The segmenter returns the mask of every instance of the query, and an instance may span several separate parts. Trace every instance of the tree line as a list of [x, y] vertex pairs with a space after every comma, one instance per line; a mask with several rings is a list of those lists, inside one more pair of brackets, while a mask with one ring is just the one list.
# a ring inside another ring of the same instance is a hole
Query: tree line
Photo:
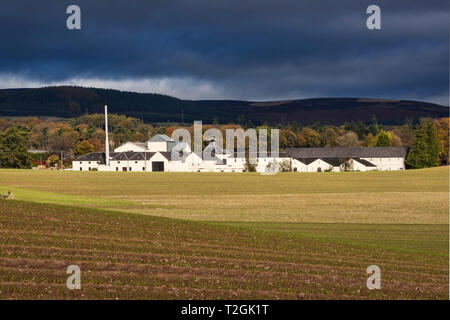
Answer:
[[[359, 146], [382, 147], [408, 147], [407, 165], [412, 168], [428, 167], [448, 164], [449, 154], [449, 118], [432, 119], [426, 118], [421, 119], [420, 123], [414, 124], [407, 119], [403, 125], [380, 125], [375, 118], [368, 125], [360, 121], [347, 123], [341, 126], [315, 124], [307, 126], [302, 126], [295, 122], [280, 127], [280, 149], [299, 147], [344, 147]], [[69, 119], [37, 118], [22, 118], [0, 119], [0, 167], [7, 168], [28, 168], [34, 165], [43, 164], [50, 166], [60, 166], [60, 155], [63, 155], [65, 166], [70, 166], [73, 159], [91, 152], [104, 151], [105, 132], [103, 114], [91, 114]], [[193, 125], [188, 127], [169, 123], [153, 126], [135, 118], [122, 115], [109, 114], [109, 136], [112, 149], [128, 141], [146, 141], [155, 134], [162, 133], [170, 136], [176, 128], [187, 128], [193, 135]], [[203, 131], [213, 127], [218, 128], [226, 137], [225, 129], [248, 128], [245, 124], [214, 124], [203, 125]], [[269, 125], [265, 124], [255, 129], [272, 129]], [[30, 149], [43, 150], [42, 153], [28, 153]]]

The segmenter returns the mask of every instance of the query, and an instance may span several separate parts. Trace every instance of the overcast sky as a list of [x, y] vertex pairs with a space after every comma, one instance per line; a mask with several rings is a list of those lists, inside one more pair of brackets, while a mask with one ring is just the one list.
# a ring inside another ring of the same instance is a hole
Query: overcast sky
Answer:
[[[362, 0], [195, 0], [49, 1], [15, 1], [2, 1], [0, 12], [0, 88], [27, 87], [61, 84], [68, 84], [167, 94], [186, 99], [223, 99], [272, 100], [319, 97], [371, 97], [420, 100], [448, 105], [449, 81], [449, 9], [447, 0], [368, 1]], [[366, 26], [366, 7], [375, 3], [381, 7], [381, 30], [368, 30]], [[68, 30], [66, 26], [66, 8], [73, 3], [81, 7], [81, 30]]]

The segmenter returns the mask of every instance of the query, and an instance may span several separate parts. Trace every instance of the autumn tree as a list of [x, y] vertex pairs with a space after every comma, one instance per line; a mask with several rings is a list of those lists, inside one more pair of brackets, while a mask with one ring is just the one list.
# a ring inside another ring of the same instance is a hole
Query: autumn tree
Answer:
[[436, 129], [437, 137], [439, 142], [440, 152], [440, 156], [441, 164], [448, 164], [449, 162], [449, 126], [450, 118], [446, 117], [448, 118], [443, 118], [436, 120], [435, 120], [434, 124]]
[[346, 147], [359, 146], [362, 144], [357, 135], [355, 132], [350, 131], [336, 138], [335, 141], [336, 145], [342, 147]]
[[364, 141], [364, 145], [370, 147], [376, 146], [375, 145], [377, 140], [376, 139], [373, 135], [374, 134], [370, 133], [365, 137]]
[[96, 138], [91, 138], [87, 141], [93, 146], [94, 150], [94, 152], [103, 151], [104, 149], [104, 141]]
[[94, 152], [94, 146], [87, 141], [88, 140], [83, 140], [77, 144], [74, 151], [75, 155], [80, 156], [81, 156]]
[[49, 167], [56, 167], [60, 165], [60, 159], [58, 155], [54, 154], [48, 157], [46, 161], [46, 166]]
[[297, 136], [292, 130], [288, 128], [289, 129], [284, 129], [280, 130], [280, 148], [284, 149], [285, 148], [292, 148], [296, 146], [297, 144]]
[[292, 172], [292, 166], [290, 161], [288, 160], [283, 160], [279, 165], [279, 171], [282, 172]]
[[401, 138], [396, 135], [393, 131], [389, 131], [387, 132], [390, 142], [391, 140], [391, 145], [394, 147], [402, 147], [403, 145]]
[[320, 135], [317, 131], [311, 128], [307, 127], [304, 127], [297, 135], [297, 139], [299, 142], [303, 140], [304, 141], [304, 145], [300, 145], [298, 146], [313, 147], [317, 147], [321, 146], [322, 142]]
[[411, 146], [413, 142], [414, 138], [414, 132], [412, 128], [411, 128], [409, 124], [407, 124], [400, 126], [396, 127], [392, 130], [395, 135], [399, 137], [401, 141], [403, 146]]
[[320, 133], [321, 137], [322, 143], [324, 146], [335, 146], [336, 144], [335, 140], [339, 135], [340, 134], [336, 128], [332, 127], [328, 127]]

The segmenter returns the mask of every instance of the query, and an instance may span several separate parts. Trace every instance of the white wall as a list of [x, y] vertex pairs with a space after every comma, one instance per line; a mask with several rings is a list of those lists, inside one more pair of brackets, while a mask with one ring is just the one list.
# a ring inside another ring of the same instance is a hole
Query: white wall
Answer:
[[[204, 161], [194, 153], [189, 154], [184, 161], [170, 161], [164, 157], [161, 153], [157, 152], [152, 158], [146, 161], [142, 160], [124, 160], [120, 161], [114, 160], [110, 160], [110, 168], [100, 164], [96, 161], [73, 161], [72, 166], [74, 171], [88, 171], [94, 169], [101, 171], [117, 171], [123, 171], [123, 167], [127, 167], [127, 171], [137, 172], [152, 171], [152, 161], [160, 161], [164, 162], [164, 171], [185, 172], [241, 172], [245, 169], [246, 158], [226, 158], [226, 164], [221, 165], [213, 161]], [[280, 164], [283, 160], [290, 160], [292, 165], [292, 170], [297, 169], [297, 172], [316, 172], [319, 167], [323, 172], [330, 168], [330, 164], [323, 160], [318, 159], [308, 165], [306, 165], [299, 160], [287, 158], [259, 158], [256, 164], [256, 168], [257, 172], [265, 172], [267, 165], [275, 160]], [[356, 161], [353, 161], [353, 170], [365, 171], [370, 170], [405, 170], [404, 158], [365, 158], [364, 159], [378, 166], [375, 168], [368, 167]], [[340, 167], [333, 167], [331, 171], [340, 171]]]
[[168, 166], [168, 171], [183, 172], [196, 172], [201, 169], [200, 168], [203, 162], [203, 161], [198, 155], [194, 153], [190, 153], [186, 158], [184, 161], [171, 161]]
[[99, 162], [95, 161], [73, 161], [72, 164], [72, 170], [77, 171], [88, 171], [93, 169], [97, 169], [98, 171], [99, 166]]
[[170, 161], [168, 165], [168, 171], [179, 172], [242, 172], [244, 169], [245, 159], [237, 158], [230, 158], [226, 159], [226, 164], [219, 164], [214, 160], [207, 160], [205, 161], [195, 153], [191, 153], [186, 157], [185, 161]]
[[279, 167], [282, 162], [286, 161], [291, 162], [292, 171], [293, 169], [291, 159], [292, 158], [277, 158], [270, 157], [266, 157], [262, 158], [257, 158], [256, 169], [257, 172], [265, 172], [268, 170], [266, 165], [273, 164], [274, 161], [276, 161], [277, 166], [277, 170], [279, 170]]
[[148, 151], [153, 152], [167, 152], [168, 150], [167, 146], [167, 142], [152, 142], [148, 141], [147, 144]]
[[106, 165], [99, 168], [99, 171], [115, 171], [122, 172], [124, 167], [128, 173], [130, 171], [133, 172], [141, 172], [148, 171], [148, 164], [146, 164], [146, 161], [142, 160], [110, 160], [110, 165], [108, 168]]
[[404, 170], [405, 168], [404, 158], [403, 157], [400, 157], [396, 158], [360, 158], [366, 160], [376, 165], [378, 170]]
[[169, 161], [169, 160], [162, 155], [162, 154], [158, 152], [152, 156], [147, 163], [148, 170], [146, 171], [152, 171], [152, 162], [163, 162], [164, 164], [164, 171], [169, 171], [169, 166], [170, 168]]
[[370, 171], [377, 170], [377, 167], [367, 167], [363, 164], [362, 164], [356, 160], [354, 160], [352, 159], [353, 166], [353, 170], [356, 171]]
[[302, 162], [296, 159], [292, 159], [292, 169], [294, 172], [296, 168], [296, 172], [306, 172], [308, 171], [308, 167]]
[[321, 172], [323, 172], [332, 168], [332, 166], [324, 161], [320, 159], [318, 159], [307, 165], [308, 169], [308, 172], [318, 172], [319, 167], [321, 170]]

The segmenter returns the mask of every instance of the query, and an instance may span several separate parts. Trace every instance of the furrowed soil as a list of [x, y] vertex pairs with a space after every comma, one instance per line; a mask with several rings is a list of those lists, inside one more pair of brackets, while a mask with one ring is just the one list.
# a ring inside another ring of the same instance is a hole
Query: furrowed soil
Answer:
[[[369, 248], [324, 238], [319, 240], [292, 236], [283, 232], [269, 232], [263, 229], [221, 225], [120, 212], [10, 200], [0, 200], [0, 299], [231, 299], [448, 299], [448, 256], [373, 247]], [[382, 290], [368, 290], [366, 268], [374, 263], [381, 268]], [[81, 269], [81, 290], [69, 290], [66, 286], [68, 265], [78, 265]], [[280, 224], [275, 228], [285, 228]]]

